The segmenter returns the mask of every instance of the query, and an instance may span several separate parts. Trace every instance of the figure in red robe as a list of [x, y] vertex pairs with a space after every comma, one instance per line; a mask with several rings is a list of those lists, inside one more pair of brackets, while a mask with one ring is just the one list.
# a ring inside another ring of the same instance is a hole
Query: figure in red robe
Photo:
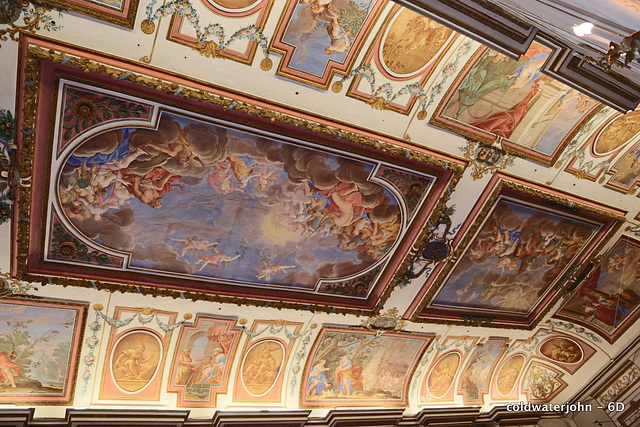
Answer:
[[502, 137], [509, 138], [522, 120], [528, 112], [530, 108], [528, 104], [533, 99], [539, 88], [538, 82], [546, 76], [542, 76], [534, 81], [530, 92], [523, 100], [508, 110], [495, 113], [480, 121], [470, 124], [473, 126]]
[[10, 357], [16, 358], [16, 353], [12, 350], [8, 355], [2, 351], [0, 351], [0, 383], [4, 383], [7, 378], [10, 383], [12, 388], [16, 388], [16, 386], [13, 372], [10, 372], [13, 370], [16, 375], [20, 375], [20, 368], [18, 365], [11, 361]]
[[127, 190], [131, 194], [142, 202], [154, 208], [160, 208], [162, 205], [162, 197], [175, 188], [184, 189], [180, 184], [173, 184], [173, 182], [180, 180], [182, 176], [174, 174], [161, 167], [155, 167], [153, 170], [143, 176], [138, 175], [126, 169], [121, 170], [123, 184]]

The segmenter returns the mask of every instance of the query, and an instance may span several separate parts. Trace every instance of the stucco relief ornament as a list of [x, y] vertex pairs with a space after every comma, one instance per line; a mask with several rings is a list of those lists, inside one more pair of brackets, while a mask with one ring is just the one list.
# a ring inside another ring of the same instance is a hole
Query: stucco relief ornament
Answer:
[[[23, 32], [34, 33], [38, 30], [44, 29], [46, 31], [56, 31], [62, 28], [62, 26], [57, 25], [51, 16], [45, 15], [54, 8], [44, 3], [34, 0], [2, 0], [0, 3], [0, 25], [5, 24], [9, 27], [1, 30], [0, 31], [0, 41], [8, 41], [6, 40], [18, 41], [18, 35]], [[21, 16], [23, 17], [23, 25], [16, 25], [15, 23]]]
[[542, 368], [538, 366], [534, 366], [530, 372], [527, 381], [527, 386], [530, 391], [531, 396], [536, 400], [547, 400], [561, 384], [555, 377], [556, 373]]
[[11, 217], [11, 210], [13, 202], [12, 197], [14, 190], [20, 186], [29, 187], [29, 178], [23, 179], [14, 165], [13, 156], [13, 152], [16, 148], [14, 141], [14, 134], [15, 124], [14, 119], [10, 111], [6, 110], [0, 110], [0, 224], [9, 221]]
[[625, 229], [625, 231], [629, 232], [640, 238], [640, 225], [633, 225], [631, 226], [627, 226]]
[[4, 296], [5, 294], [9, 294], [21, 296], [28, 296], [27, 290], [28, 291], [32, 290], [37, 291], [38, 289], [34, 287], [34, 285], [20, 281], [12, 277], [10, 273], [6, 273], [0, 272], [0, 296]]
[[95, 312], [95, 320], [88, 325], [89, 330], [93, 333], [85, 339], [85, 343], [89, 350], [83, 360], [85, 368], [81, 376], [83, 380], [82, 394], [86, 394], [89, 382], [92, 376], [92, 371], [94, 368], [96, 360], [94, 353], [99, 346], [100, 340], [97, 335], [102, 328], [101, 320], [113, 328], [118, 328], [126, 326], [136, 319], [141, 325], [145, 325], [155, 321], [158, 327], [164, 331], [169, 332], [184, 324], [184, 323], [192, 318], [192, 313], [185, 313], [183, 316], [185, 319], [172, 324], [168, 324], [161, 321], [157, 314], [158, 310], [148, 307], [138, 307], [134, 309], [138, 311], [127, 319], [117, 319], [103, 314], [104, 306], [100, 303], [92, 305]]
[[22, 11], [22, 8], [27, 6], [29, 4], [22, 4], [15, 0], [7, 0], [0, 3], [0, 24], [7, 24], [15, 22], [20, 16]]
[[261, 69], [268, 71], [272, 67], [272, 62], [269, 58], [268, 40], [260, 28], [254, 25], [249, 25], [238, 30], [229, 37], [225, 37], [225, 29], [218, 23], [209, 24], [202, 28], [199, 16], [192, 4], [187, 0], [173, 0], [167, 1], [155, 10], [156, 0], [152, 0], [146, 9], [147, 17], [141, 24], [142, 31], [146, 34], [152, 34], [155, 30], [155, 22], [166, 16], [176, 15], [182, 17], [195, 31], [197, 40], [199, 44], [196, 49], [202, 56], [213, 58], [226, 58], [224, 51], [238, 40], [249, 40], [258, 44], [262, 50], [264, 57], [261, 63]]
[[359, 76], [369, 84], [370, 94], [371, 99], [367, 102], [372, 108], [380, 110], [389, 110], [388, 106], [400, 97], [407, 95], [415, 96], [419, 104], [417, 115], [418, 120], [424, 120], [427, 116], [427, 109], [433, 102], [436, 96], [440, 94], [448, 78], [457, 72], [460, 59], [466, 55], [470, 50], [473, 42], [470, 40], [461, 45], [456, 54], [454, 61], [446, 64], [441, 71], [441, 78], [439, 82], [432, 85], [429, 93], [426, 92], [419, 81], [414, 82], [406, 85], [396, 91], [390, 83], [385, 83], [376, 87], [376, 73], [371, 64], [365, 64], [353, 69], [350, 73], [332, 84], [332, 92], [338, 93], [342, 90], [346, 81]]
[[455, 211], [455, 206], [450, 207], [444, 207], [436, 219], [434, 223], [428, 223], [427, 227], [412, 249], [408, 265], [399, 275], [396, 279], [400, 287], [406, 286], [411, 280], [430, 273], [433, 265], [451, 259], [455, 259], [452, 248], [451, 241], [460, 225], [451, 230], [452, 224], [450, 217]]
[[377, 336], [379, 336], [388, 331], [399, 331], [404, 329], [405, 322], [400, 315], [397, 308], [394, 307], [382, 313], [372, 317], [368, 317], [366, 320], [362, 320], [362, 326], [367, 329], [375, 331]]
[[467, 145], [459, 148], [463, 153], [464, 158], [469, 161], [470, 166], [473, 168], [471, 175], [474, 181], [483, 178], [485, 174], [492, 173], [506, 169], [508, 166], [512, 166], [515, 156], [506, 153], [501, 149], [492, 146], [486, 145], [472, 139], [467, 139]]

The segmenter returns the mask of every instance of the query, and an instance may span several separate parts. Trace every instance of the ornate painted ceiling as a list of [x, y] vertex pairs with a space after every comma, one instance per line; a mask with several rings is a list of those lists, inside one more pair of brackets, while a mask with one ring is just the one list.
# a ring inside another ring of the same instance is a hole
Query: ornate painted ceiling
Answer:
[[[388, 419], [389, 425], [420, 425], [430, 417], [445, 423], [437, 408], [458, 408], [457, 418], [495, 422], [527, 412], [504, 406], [524, 402], [543, 404], [593, 398], [603, 409], [596, 416], [630, 426], [636, 418], [640, 301], [640, 117], [635, 110], [623, 115], [546, 72], [559, 47], [546, 37], [535, 38], [518, 59], [504, 55], [413, 11], [387, 1], [54, 0], [48, 5], [8, 0], [0, 11], [2, 183], [2, 231], [6, 242], [0, 266], [4, 285], [0, 314], [0, 404], [35, 407], [35, 418], [65, 418], [65, 408], [163, 410], [183, 419], [206, 418], [215, 425], [241, 425], [220, 419], [250, 409], [290, 410], [291, 425], [330, 425], [334, 409], [385, 408], [359, 412], [361, 419]], [[640, 12], [628, 6], [628, 20], [640, 23]]]

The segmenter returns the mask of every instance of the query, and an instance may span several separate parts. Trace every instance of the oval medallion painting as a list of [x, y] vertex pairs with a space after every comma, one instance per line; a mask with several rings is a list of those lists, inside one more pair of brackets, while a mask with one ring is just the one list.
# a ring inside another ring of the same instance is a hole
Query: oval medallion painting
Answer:
[[242, 364], [241, 374], [243, 383], [248, 392], [257, 396], [266, 394], [273, 386], [278, 378], [283, 361], [285, 352], [282, 344], [275, 340], [265, 340], [254, 344], [247, 353]]
[[250, 7], [256, 4], [259, 0], [208, 0], [206, 1], [216, 6], [220, 7], [224, 10], [238, 11], [243, 10], [250, 9]]
[[640, 130], [640, 111], [634, 111], [617, 118], [604, 128], [598, 136], [594, 145], [594, 152], [598, 155], [604, 155], [612, 152], [632, 139]]
[[413, 74], [425, 67], [437, 54], [441, 50], [453, 31], [409, 9], [404, 9], [399, 13], [387, 32], [381, 47], [381, 58], [387, 70], [396, 75], [408, 75]]
[[[322, 281], [359, 274], [383, 259], [395, 245], [403, 220], [398, 198], [378, 181], [373, 181], [377, 165], [258, 136], [241, 131], [169, 113], [161, 113], [157, 130], [132, 127], [102, 133], [79, 145], [68, 158], [60, 176], [58, 188], [61, 207], [72, 224], [89, 239], [115, 254], [125, 254], [127, 268], [139, 272], [152, 272], [164, 276], [178, 275], [236, 285], [278, 286], [314, 292], [321, 287]], [[365, 297], [369, 289], [364, 286], [355, 294]]]
[[564, 338], [551, 338], [543, 343], [540, 348], [540, 353], [552, 360], [562, 363], [569, 363], [567, 364], [579, 363], [583, 358], [583, 352], [579, 344], [572, 340]]
[[162, 345], [160, 339], [153, 333], [146, 331], [135, 331], [126, 334], [119, 338], [115, 344], [111, 357], [111, 373], [114, 381], [120, 389], [126, 392], [133, 393], [139, 392], [146, 388], [148, 384], [152, 381], [156, 374], [162, 358]]
[[460, 362], [460, 355], [455, 352], [446, 355], [439, 360], [429, 373], [427, 381], [427, 387], [430, 394], [437, 398], [441, 398], [445, 396], [451, 387]]
[[497, 386], [498, 392], [504, 396], [508, 396], [511, 392], [516, 383], [517, 379], [524, 364], [525, 358], [521, 355], [517, 355], [512, 357], [503, 364], [497, 376]]

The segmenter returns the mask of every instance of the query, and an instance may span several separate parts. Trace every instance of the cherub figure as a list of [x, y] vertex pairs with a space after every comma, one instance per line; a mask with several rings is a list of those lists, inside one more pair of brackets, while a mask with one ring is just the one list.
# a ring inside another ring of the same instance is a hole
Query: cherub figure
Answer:
[[222, 263], [221, 271], [225, 269], [227, 263], [244, 256], [238, 253], [233, 257], [224, 254], [220, 252], [214, 247], [214, 254], [205, 254], [200, 256], [198, 260], [195, 264], [197, 265], [203, 263], [201, 267], [196, 271], [202, 271], [209, 264], [213, 269], [217, 268]]
[[290, 268], [294, 268], [296, 266], [286, 266], [281, 262], [276, 264], [263, 260], [264, 267], [260, 268], [257, 277], [259, 279], [263, 279], [269, 281], [274, 275], [286, 273], [286, 269]]
[[206, 252], [218, 246], [220, 242], [215, 242], [211, 243], [206, 240], [197, 240], [196, 236], [193, 236], [186, 239], [181, 239], [169, 238], [172, 240], [177, 241], [183, 244], [181, 256], [185, 256], [186, 253], [190, 253], [194, 256], [196, 256], [198, 251]]

